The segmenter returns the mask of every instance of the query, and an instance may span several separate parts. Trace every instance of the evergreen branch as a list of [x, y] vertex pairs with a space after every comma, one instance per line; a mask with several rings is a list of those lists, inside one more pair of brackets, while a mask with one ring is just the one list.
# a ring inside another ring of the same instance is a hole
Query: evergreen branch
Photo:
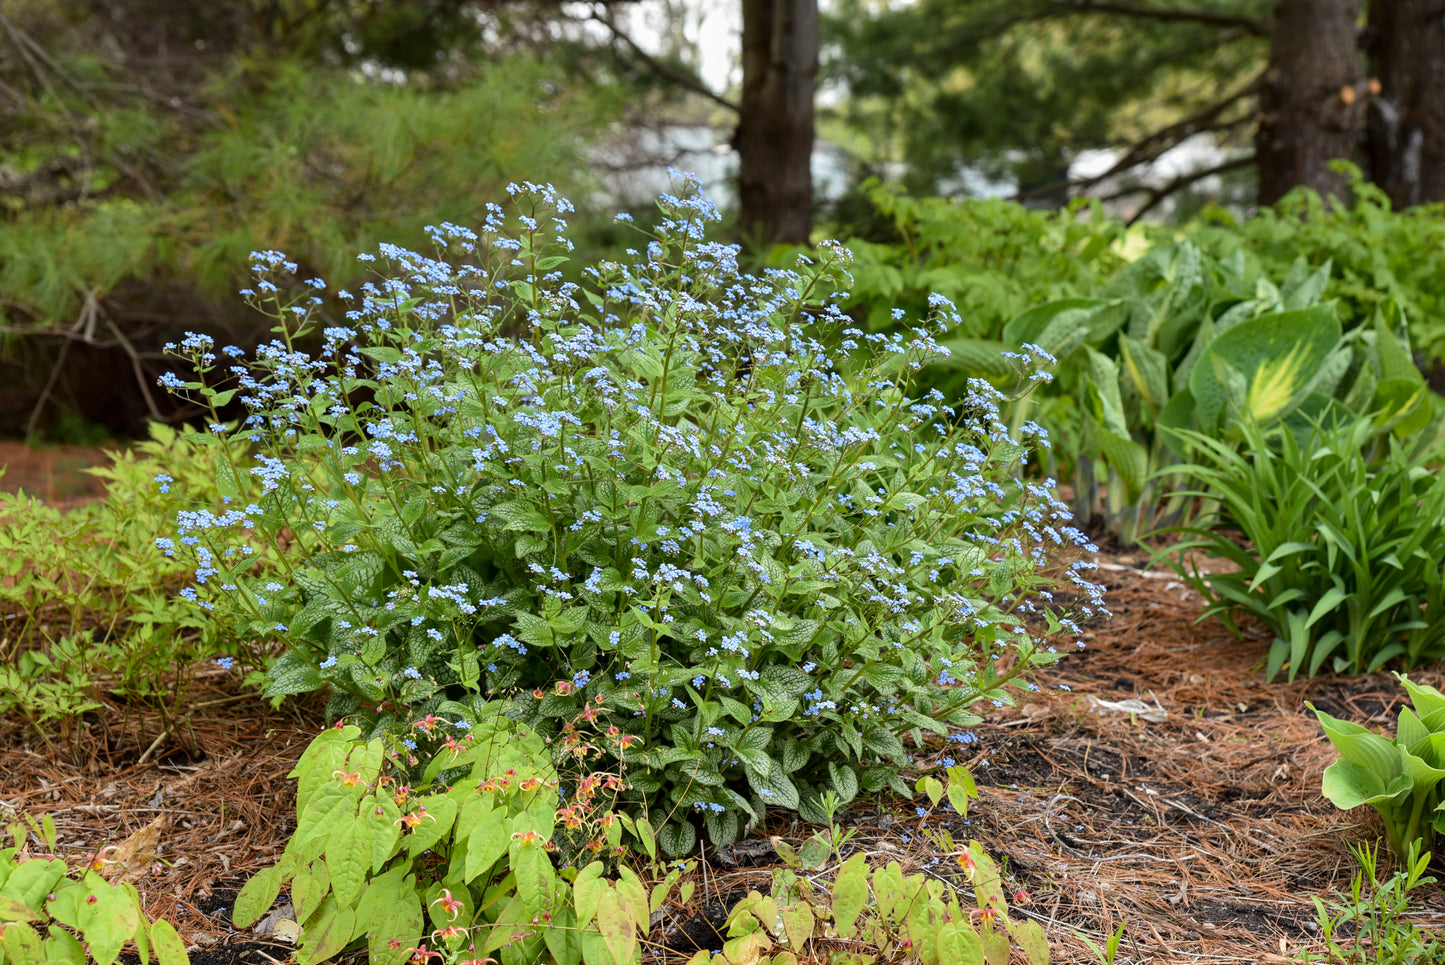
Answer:
[[652, 56], [615, 23], [610, 11], [603, 7], [600, 12], [595, 6], [589, 18], [604, 26], [611, 34], [615, 42], [619, 41], [631, 50], [634, 56], [645, 66], [656, 74], [710, 100], [734, 113], [741, 113], [740, 106], [702, 83], [697, 77], [677, 69]]
[[1253, 18], [1207, 10], [1193, 10], [1157, 8], [1107, 0], [1050, 0], [1056, 6], [1065, 8], [1070, 12], [1108, 14], [1161, 21], [1193, 23], [1210, 26], [1240, 29], [1252, 35], [1266, 38], [1272, 35], [1270, 26], [1267, 22]]

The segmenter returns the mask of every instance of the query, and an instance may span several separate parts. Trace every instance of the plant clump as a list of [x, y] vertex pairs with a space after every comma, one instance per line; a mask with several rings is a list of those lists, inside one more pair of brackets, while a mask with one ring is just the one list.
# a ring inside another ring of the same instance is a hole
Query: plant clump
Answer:
[[[249, 461], [220, 459], [217, 486], [226, 506], [181, 513], [177, 537], [197, 554], [195, 602], [235, 613], [243, 633], [283, 641], [286, 651], [268, 668], [266, 694], [276, 697], [330, 688], [329, 714], [354, 719], [372, 736], [426, 714], [475, 723], [505, 699], [507, 715], [566, 744], [568, 720], [600, 724], [636, 804], [651, 808], [667, 853], [690, 852], [699, 829], [726, 845], [778, 806], [819, 822], [824, 791], [841, 799], [890, 787], [907, 796], [905, 741], [976, 721], [971, 705], [1009, 700], [1005, 686], [1058, 657], [1057, 643], [1078, 633], [1075, 619], [1105, 612], [1078, 550], [1092, 551], [1051, 486], [1021, 478], [1031, 451], [1047, 439], [1031, 421], [1010, 433], [1003, 411], [1047, 376], [1041, 350], [1013, 354], [1020, 390], [1008, 395], [977, 379], [960, 400], [914, 389], [919, 370], [942, 353], [934, 336], [959, 320], [946, 298], [906, 333], [863, 333], [836, 305], [848, 286], [846, 249], [826, 243], [792, 270], [744, 274], [735, 248], [705, 239], [717, 210], [697, 192], [661, 198], [662, 218], [640, 249], [567, 275], [566, 202], [547, 186], [512, 186], [518, 213], [510, 220], [493, 204], [479, 232], [447, 223], [432, 230], [433, 256], [385, 245], [372, 257], [377, 280], [335, 297], [346, 318], [330, 321], [320, 279], [291, 294], [293, 265], [277, 252], [256, 253], [250, 300], [278, 320], [278, 337], [248, 362], [219, 362], [208, 337], [192, 336], [174, 350], [197, 366], [196, 381], [162, 380], [216, 408], [237, 399], [249, 413], [238, 428], [214, 418], [211, 440], [244, 437], [254, 447]], [[232, 543], [243, 532], [275, 547], [287, 577], [253, 575], [260, 560]], [[301, 350], [319, 326], [319, 354]]]

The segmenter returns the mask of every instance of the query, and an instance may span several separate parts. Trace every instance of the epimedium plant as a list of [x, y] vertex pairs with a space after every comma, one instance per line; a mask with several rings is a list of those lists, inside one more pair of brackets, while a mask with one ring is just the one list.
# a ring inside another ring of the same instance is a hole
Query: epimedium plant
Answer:
[[[314, 738], [290, 775], [297, 780], [297, 825], [279, 862], [249, 879], [238, 896], [232, 922], [246, 928], [265, 914], [285, 886], [300, 930], [298, 965], [322, 962], [350, 947], [366, 947], [369, 962], [397, 964], [438, 958], [455, 963], [554, 961], [560, 965], [632, 965], [639, 931], [646, 935], [651, 912], [682, 875], [677, 867], [648, 894], [636, 872], [620, 865], [611, 880], [603, 878], [604, 858], [655, 847], [651, 829], [609, 808], [623, 786], [617, 775], [586, 769], [599, 745], [588, 740], [571, 745], [563, 771], [553, 768], [541, 735], [497, 714], [474, 726], [430, 716], [411, 722], [407, 737], [363, 738], [359, 727], [339, 724]], [[588, 861], [580, 870], [569, 862], [559, 871], [552, 856], [561, 849]]]
[[[784, 867], [775, 868], [767, 895], [754, 891], [732, 908], [722, 949], [697, 951], [690, 965], [704, 965], [721, 957], [723, 965], [790, 965], [824, 958], [849, 965], [868, 965], [902, 956], [926, 965], [1005, 965], [1014, 958], [1015, 946], [1029, 965], [1048, 965], [1050, 948], [1040, 923], [1016, 912], [1031, 896], [1021, 888], [1012, 894], [1015, 912], [1012, 916], [1000, 868], [976, 840], [960, 848], [948, 830], [929, 831], [920, 841], [935, 866], [943, 855], [953, 856], [972, 889], [972, 901], [960, 895], [962, 888], [934, 873], [906, 873], [904, 864], [894, 860], [874, 868], [865, 852], [848, 846], [857, 829], [843, 830], [834, 820], [840, 801], [829, 791], [822, 804], [828, 824], [795, 850], [777, 836], [770, 840]], [[962, 817], [978, 792], [968, 768], [951, 764], [942, 779], [928, 774], [916, 783], [935, 808], [944, 800]], [[684, 881], [678, 891], [684, 903], [690, 897], [692, 881]]]
[[[820, 947], [840, 940], [857, 944], [866, 951], [844, 951], [833, 960], [862, 965], [904, 956], [926, 965], [1007, 965], [1016, 947], [1028, 965], [1048, 965], [1051, 951], [1042, 927], [1034, 920], [1012, 915], [997, 865], [975, 840], [963, 849], [952, 848], [974, 895], [961, 901], [958, 890], [946, 881], [921, 873], [907, 874], [896, 860], [876, 869], [869, 866], [866, 855], [859, 851], [840, 864], [831, 882], [821, 887], [789, 867], [774, 870], [770, 895], [753, 891], [733, 908], [721, 957], [729, 965], [745, 965], [752, 962], [787, 965], [815, 959]], [[692, 965], [702, 965], [717, 958], [704, 950], [692, 958]], [[1027, 901], [1028, 895], [1018, 891], [1014, 901]]]
[[[149, 439], [111, 457], [109, 464], [89, 470], [106, 483], [106, 500], [67, 508], [50, 506], [26, 493], [0, 493], [0, 614], [9, 629], [0, 645], [0, 713], [22, 715], [47, 741], [56, 730], [64, 738], [76, 739], [75, 721], [109, 697], [123, 706], [122, 732], [128, 729], [133, 708], [154, 707], [168, 727], [183, 713], [193, 675], [187, 671], [218, 653], [260, 662], [208, 616], [175, 596], [193, 572], [180, 558], [160, 558], [154, 538], [197, 493], [215, 485], [209, 458], [220, 454], [189, 443], [170, 427], [153, 423]], [[245, 439], [232, 442], [232, 458], [244, 457]]]
[[[106, 866], [99, 856], [86, 867], [76, 868], [56, 854], [57, 835], [54, 820], [47, 814], [38, 822], [26, 815], [26, 825], [16, 822], [6, 826], [15, 846], [0, 850], [0, 965], [41, 965], [52, 962], [113, 965], [128, 942], [132, 944], [141, 965], [147, 965], [153, 955], [158, 965], [188, 965], [185, 943], [166, 919], [149, 920], [135, 885], [125, 881], [109, 881], [98, 872]], [[49, 846], [50, 856], [26, 853], [24, 844], [32, 830]]]
[[[251, 465], [224, 461], [216, 485], [229, 508], [181, 513], [178, 538], [197, 554], [195, 602], [231, 611], [241, 633], [283, 639], [288, 649], [266, 674], [271, 697], [331, 688], [330, 715], [360, 719], [367, 734], [390, 733], [407, 716], [436, 714], [477, 723], [488, 701], [505, 697], [511, 718], [551, 731], [589, 708], [641, 747], [622, 763], [633, 794], [651, 806], [667, 854], [689, 853], [700, 825], [721, 846], [780, 806], [820, 821], [822, 792], [907, 791], [905, 738], [974, 721], [971, 704], [1009, 699], [1006, 685], [1059, 656], [1053, 640], [1077, 632], [1073, 617], [1103, 612], [1101, 590], [1084, 578], [1087, 562], [1057, 563], [1054, 554], [1087, 545], [1049, 485], [1019, 481], [1017, 471], [1044, 435], [1032, 422], [1010, 435], [1000, 411], [1012, 398], [977, 380], [961, 400], [913, 392], [918, 371], [941, 352], [932, 333], [958, 321], [945, 298], [907, 335], [862, 333], [835, 305], [847, 282], [847, 250], [827, 243], [792, 271], [742, 274], [734, 248], [705, 240], [715, 208], [699, 194], [661, 199], [662, 219], [642, 250], [564, 278], [566, 201], [546, 186], [513, 187], [520, 213], [510, 223], [495, 205], [480, 233], [450, 224], [433, 230], [435, 258], [383, 245], [375, 281], [345, 300], [347, 324], [323, 325], [319, 355], [298, 348], [324, 308], [321, 280], [290, 296], [284, 255], [258, 252], [252, 301], [278, 319], [278, 336], [248, 364], [222, 364], [204, 335], [174, 347], [198, 369], [194, 381], [162, 380], [215, 408], [237, 399], [250, 411], [240, 428], [211, 425], [217, 446], [240, 434], [256, 446]], [[229, 544], [239, 532], [288, 549], [284, 579], [252, 575], [257, 562]], [[1014, 355], [1022, 394], [1047, 377], [1031, 349]], [[1051, 602], [1061, 584], [1077, 602], [1072, 609]]]

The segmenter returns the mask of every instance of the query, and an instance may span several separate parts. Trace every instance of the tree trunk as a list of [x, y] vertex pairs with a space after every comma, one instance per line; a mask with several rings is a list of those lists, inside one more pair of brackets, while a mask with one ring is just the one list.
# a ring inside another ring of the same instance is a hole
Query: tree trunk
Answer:
[[742, 55], [743, 75], [739, 122], [733, 141], [740, 157], [738, 180], [741, 233], [750, 240], [765, 244], [778, 243], [808, 244], [811, 225], [812, 205], [811, 157], [814, 138], [814, 103], [819, 51], [818, 0], [743, 0]]
[[1371, 0], [1369, 7], [1369, 36], [1367, 47], [1371, 76], [1378, 81], [1378, 91], [1370, 102], [1367, 118], [1367, 154], [1372, 180], [1385, 191], [1397, 209], [1423, 203], [1445, 201], [1445, 0]]
[[1261, 116], [1256, 141], [1260, 205], [1273, 204], [1295, 186], [1308, 186], [1323, 195], [1344, 193], [1345, 179], [1328, 168], [1330, 160], [1350, 158], [1354, 152], [1365, 101], [1357, 56], [1356, 27], [1360, 6], [1359, 0], [1280, 0], [1276, 8], [1269, 65], [1261, 98]]

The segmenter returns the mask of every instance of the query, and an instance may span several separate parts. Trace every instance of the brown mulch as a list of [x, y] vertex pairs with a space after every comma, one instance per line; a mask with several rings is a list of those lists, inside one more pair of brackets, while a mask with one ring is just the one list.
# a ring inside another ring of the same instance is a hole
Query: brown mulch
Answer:
[[[1012, 886], [1033, 896], [1019, 911], [1044, 923], [1058, 963], [1091, 961], [1075, 931], [1099, 938], [1127, 920], [1121, 963], [1280, 962], [1317, 942], [1310, 896], [1346, 888], [1355, 868], [1349, 845], [1373, 840], [1382, 832], [1373, 812], [1338, 813], [1319, 793], [1321, 772], [1335, 756], [1303, 701], [1371, 727], [1391, 729], [1403, 694], [1389, 675], [1265, 684], [1260, 672], [1267, 645], [1261, 640], [1237, 641], [1214, 621], [1194, 625], [1202, 602], [1169, 573], [1144, 571], [1141, 557], [1115, 553], [1103, 558], [1113, 620], [1095, 627], [1086, 647], [1040, 676], [1041, 690], [991, 714], [970, 743], [938, 743], [915, 755], [921, 768], [950, 755], [972, 767], [982, 791], [966, 819], [942, 807], [917, 816], [917, 802], [858, 800], [842, 819], [858, 832], [849, 847], [956, 881], [960, 870], [929, 834], [948, 830], [960, 846], [975, 837], [1004, 865]], [[175, 923], [198, 965], [283, 963], [291, 947], [231, 930], [228, 915], [237, 888], [281, 853], [293, 823], [293, 784], [285, 776], [323, 720], [318, 699], [276, 709], [237, 690], [238, 676], [212, 669], [201, 674], [184, 724], [168, 731], [138, 708], [130, 708], [131, 728], [121, 734], [112, 716], [89, 715], [66, 743], [47, 744], [12, 723], [0, 722], [0, 824], [16, 811], [55, 819], [61, 852], [81, 862], [108, 844], [135, 853], [125, 870], [144, 896], [147, 912]], [[707, 902], [766, 888], [771, 867], [730, 852], [699, 875], [693, 908], [671, 910], [660, 931], [669, 932]], [[1445, 926], [1445, 891], [1435, 886], [1415, 892], [1426, 908], [1412, 919], [1436, 928]], [[799, 842], [810, 829], [782, 822], [760, 831]], [[1132, 714], [1100, 704], [1141, 699], [1152, 711]], [[1442, 673], [1416, 672], [1421, 681], [1445, 686]]]

